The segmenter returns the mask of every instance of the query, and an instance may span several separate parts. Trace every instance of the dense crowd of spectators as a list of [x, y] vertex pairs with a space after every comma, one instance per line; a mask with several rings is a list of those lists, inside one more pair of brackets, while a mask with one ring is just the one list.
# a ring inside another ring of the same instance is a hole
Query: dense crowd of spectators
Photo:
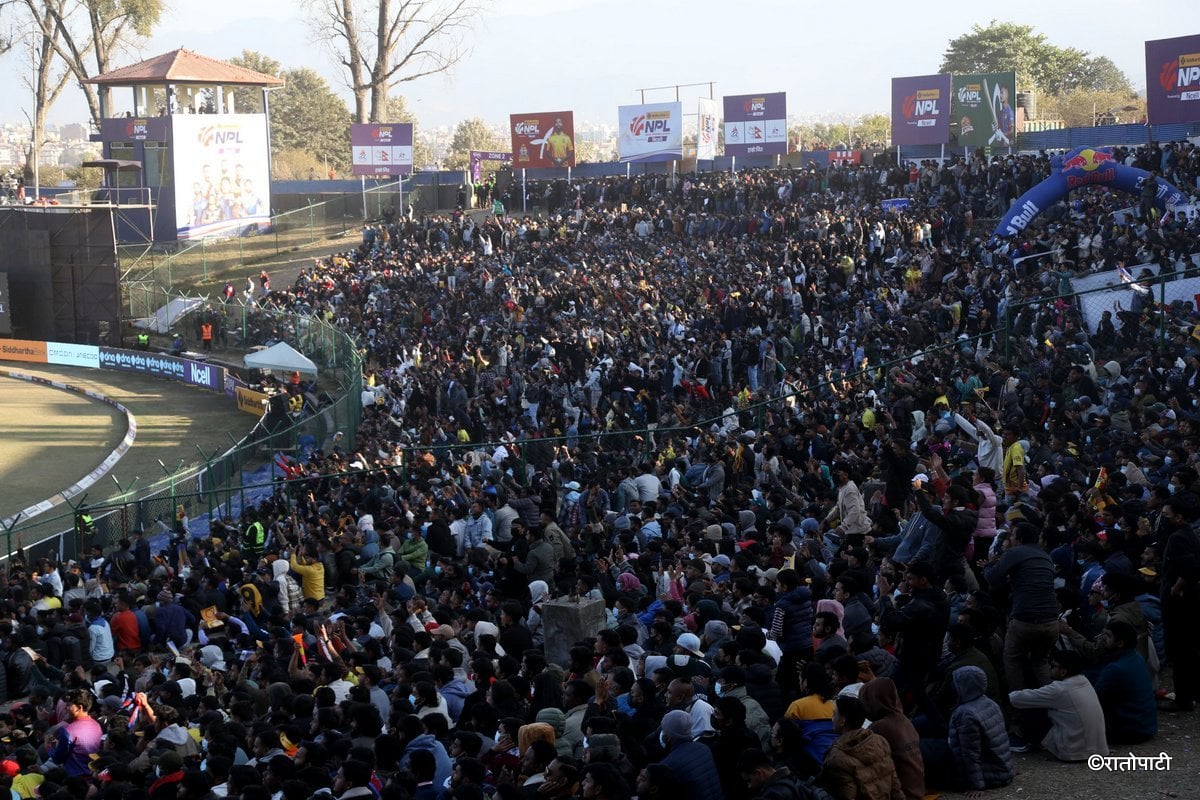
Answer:
[[[1112, 218], [1128, 202], [1096, 190], [1076, 195], [1014, 241], [997, 242], [981, 223], [1049, 168], [1047, 157], [980, 158], [902, 170], [877, 165], [604, 180], [550, 189], [550, 217], [434, 215], [366, 227], [360, 247], [316, 262], [290, 287], [262, 292], [262, 305], [325, 317], [358, 337], [366, 362], [363, 425], [299, 457], [279, 459], [288, 480], [255, 509], [180, 535], [158, 553], [141, 534], [79, 562], [13, 565], [3, 613], [3, 695], [17, 702], [0, 719], [0, 781], [20, 797], [72, 797], [528, 799], [920, 798], [936, 788], [981, 792], [1014, 781], [1014, 750], [1075, 762], [1154, 739], [1158, 711], [1189, 712], [1200, 697], [1198, 482], [1200, 335], [1195, 302], [1161, 307], [1146, 293], [1091, 330], [1066, 294], [1075, 275], [1157, 263], [1161, 274], [1186, 278], [1200, 225], [1185, 215]], [[603, 605], [605, 624], [568, 640], [544, 619], [560, 602]], [[1194, 187], [1199, 168], [1194, 147], [1170, 146], [1172, 180]], [[1165, 171], [1165, 150], [1145, 148], [1118, 157]], [[887, 214], [878, 200], [908, 196], [908, 208]]]

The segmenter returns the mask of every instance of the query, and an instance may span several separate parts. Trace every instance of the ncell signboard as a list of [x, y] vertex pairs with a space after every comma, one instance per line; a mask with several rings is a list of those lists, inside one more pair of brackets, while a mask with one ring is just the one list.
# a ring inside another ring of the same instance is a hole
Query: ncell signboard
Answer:
[[928, 76], [892, 78], [892, 114], [891, 119], [892, 141], [895, 145], [915, 145], [942, 144], [948, 142], [951, 111], [951, 75], [932, 75]]
[[728, 96], [723, 97], [724, 111], [725, 155], [733, 156], [764, 155], [779, 155], [787, 153], [786, 92]]
[[1147, 105], [1149, 122], [1154, 125], [1189, 122], [1200, 120], [1200, 34], [1189, 36], [1145, 42], [1146, 61]]

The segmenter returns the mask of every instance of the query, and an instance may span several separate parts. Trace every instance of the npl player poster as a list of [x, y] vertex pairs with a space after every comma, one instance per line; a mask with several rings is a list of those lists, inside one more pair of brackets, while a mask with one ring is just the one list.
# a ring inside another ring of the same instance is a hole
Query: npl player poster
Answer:
[[575, 155], [573, 121], [573, 112], [569, 111], [510, 114], [510, 129], [514, 169], [531, 168], [575, 167]]
[[976, 148], [985, 146], [1006, 148], [1015, 144], [1015, 72], [953, 75], [952, 118], [957, 125], [957, 142], [959, 146]]
[[724, 111], [725, 155], [736, 156], [763, 155], [783, 155], [787, 153], [786, 92], [725, 96], [723, 100]]
[[392, 124], [351, 124], [352, 174], [358, 176], [386, 176], [411, 174], [413, 162], [413, 125], [409, 123]]

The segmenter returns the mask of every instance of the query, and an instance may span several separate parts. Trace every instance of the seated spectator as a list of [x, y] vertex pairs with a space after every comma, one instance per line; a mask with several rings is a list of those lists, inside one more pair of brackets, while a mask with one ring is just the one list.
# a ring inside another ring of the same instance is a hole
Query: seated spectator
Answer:
[[984, 695], [986, 677], [979, 667], [965, 666], [954, 672], [954, 683], [958, 696], [958, 703], [950, 718], [948, 739], [921, 739], [921, 749], [925, 768], [926, 788], [944, 788], [971, 793], [1006, 786], [1013, 780], [1014, 772], [1009, 741], [1000, 707]]
[[866, 713], [863, 703], [856, 697], [845, 695], [836, 700], [833, 727], [839, 735], [827, 754], [819, 783], [837, 800], [857, 800], [864, 797], [876, 800], [902, 800], [905, 796], [898, 777], [887, 740], [864, 726]]
[[921, 756], [920, 737], [910, 720], [904, 715], [895, 683], [890, 678], [875, 678], [864, 685], [858, 695], [871, 722], [870, 729], [888, 741], [892, 757], [906, 800], [920, 800], [925, 796], [924, 767]]
[[[1058, 650], [1051, 654], [1050, 662], [1052, 682], [1037, 689], [1027, 689], [1009, 692], [1009, 701], [1015, 709], [1043, 709], [1047, 712], [1049, 728], [1041, 742], [1041, 746], [1057, 759], [1064, 761], [1082, 761], [1095, 754], [1107, 755], [1108, 748], [1104, 735], [1104, 714], [1094, 688], [1082, 673], [1084, 664], [1081, 654], [1068, 650]], [[1033, 733], [1032, 726], [1027, 724], [1027, 732]]]
[[1135, 744], [1147, 741], [1157, 734], [1157, 707], [1152, 683], [1144, 661], [1136, 651], [1138, 636], [1132, 625], [1119, 620], [1110, 622], [1103, 635], [1106, 651], [1098, 667], [1089, 674], [1104, 713], [1107, 742], [1112, 745]]

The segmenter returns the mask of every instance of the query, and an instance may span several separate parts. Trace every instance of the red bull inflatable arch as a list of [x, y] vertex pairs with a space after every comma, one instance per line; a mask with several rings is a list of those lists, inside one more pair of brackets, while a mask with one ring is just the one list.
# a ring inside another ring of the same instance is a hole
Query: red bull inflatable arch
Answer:
[[[1150, 172], [1118, 163], [1111, 148], [1080, 147], [1051, 159], [1051, 175], [1021, 196], [1001, 219], [994, 234], [1001, 237], [1013, 237], [1023, 232], [1038, 215], [1066, 196], [1073, 190], [1095, 185], [1102, 185], [1139, 196], [1145, 181], [1151, 179]], [[1188, 202], [1185, 193], [1158, 177], [1156, 203], [1160, 209]]]

